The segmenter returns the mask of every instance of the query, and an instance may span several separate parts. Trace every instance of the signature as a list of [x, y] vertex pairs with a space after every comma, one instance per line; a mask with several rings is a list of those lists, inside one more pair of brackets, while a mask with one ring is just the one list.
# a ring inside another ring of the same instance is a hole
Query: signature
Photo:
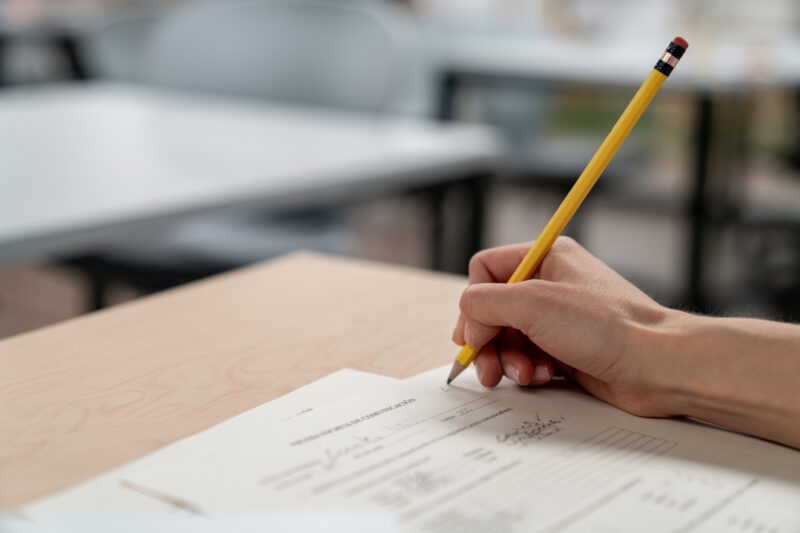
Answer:
[[353, 437], [350, 443], [340, 448], [326, 448], [324, 458], [321, 465], [323, 469], [329, 470], [335, 467], [341, 459], [347, 456], [357, 454], [359, 456], [368, 454], [383, 447], [381, 445], [369, 450], [365, 449], [382, 441], [382, 437], [374, 437], [365, 436], [361, 437]]
[[521, 425], [504, 434], [500, 434], [496, 435], [498, 443], [504, 443], [510, 445], [520, 445], [524, 446], [533, 441], [540, 441], [562, 430], [565, 419], [563, 415], [553, 418], [548, 418], [542, 419], [537, 412], [534, 420], [524, 421]]

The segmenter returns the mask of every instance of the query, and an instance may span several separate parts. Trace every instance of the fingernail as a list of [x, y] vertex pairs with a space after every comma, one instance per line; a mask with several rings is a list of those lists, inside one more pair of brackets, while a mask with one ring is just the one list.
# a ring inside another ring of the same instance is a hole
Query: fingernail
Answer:
[[520, 379], [519, 377], [520, 373], [518, 369], [512, 365], [508, 365], [505, 369], [505, 374], [515, 382], [520, 385]]
[[474, 346], [473, 341], [474, 341], [470, 328], [468, 324], [465, 324], [464, 329], [464, 339], [467, 345]]
[[475, 367], [478, 380], [482, 385], [483, 382], [482, 377], [483, 379], [483, 374], [481, 369], [479, 365], [476, 364]]
[[537, 364], [534, 369], [534, 374], [533, 379], [538, 382], [545, 381], [550, 378], [550, 373], [547, 367], [547, 365], [543, 364]]

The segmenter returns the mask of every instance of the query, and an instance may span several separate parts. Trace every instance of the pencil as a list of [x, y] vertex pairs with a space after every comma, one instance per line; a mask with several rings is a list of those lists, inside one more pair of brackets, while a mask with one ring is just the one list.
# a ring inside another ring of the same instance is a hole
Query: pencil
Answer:
[[[675, 37], [669, 44], [649, 75], [634, 96], [604, 141], [601, 145], [510, 278], [507, 283], [516, 283], [530, 279], [549, 251], [557, 238], [562, 232], [632, 129], [681, 58], [688, 47], [687, 41], [680, 37]], [[463, 370], [469, 366], [483, 347], [465, 344], [455, 360], [446, 383], [451, 383]]]

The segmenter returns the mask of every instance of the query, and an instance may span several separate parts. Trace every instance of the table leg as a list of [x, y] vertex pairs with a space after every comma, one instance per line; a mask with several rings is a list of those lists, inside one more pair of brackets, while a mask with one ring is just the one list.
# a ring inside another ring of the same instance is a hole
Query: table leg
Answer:
[[71, 34], [65, 34], [58, 36], [55, 40], [55, 46], [61, 50], [65, 58], [70, 70], [70, 78], [76, 80], [84, 80], [88, 79], [88, 74], [79, 53], [77, 40]]
[[712, 112], [712, 98], [708, 92], [701, 92], [697, 101], [697, 115], [695, 119], [695, 151], [694, 155], [695, 163], [694, 186], [689, 207], [691, 226], [689, 257], [688, 288], [687, 303], [699, 311], [705, 311], [707, 306], [704, 290], [704, 265], [706, 241], [707, 211], [707, 189], [710, 161], [712, 126], [713, 117]]
[[6, 69], [6, 59], [8, 47], [8, 39], [4, 35], [0, 34], [0, 88], [8, 84], [7, 74]]
[[455, 117], [455, 101], [458, 90], [459, 80], [458, 76], [454, 73], [449, 71], [444, 71], [439, 84], [438, 105], [437, 103], [436, 116], [443, 121], [452, 121]]
[[473, 255], [483, 247], [488, 183], [490, 178], [490, 174], [476, 174], [465, 179], [438, 186], [428, 191], [432, 213], [432, 265], [435, 270], [462, 274], [467, 273], [469, 261]]
[[[462, 187], [451, 186], [438, 189], [434, 194], [434, 235], [433, 239], [434, 253], [434, 269], [458, 273], [467, 273], [469, 261], [474, 253], [482, 249], [484, 236], [487, 186], [491, 177], [487, 174], [478, 174], [462, 182]], [[445, 70], [440, 80], [436, 116], [443, 121], [451, 121], [455, 119], [456, 109], [456, 99], [463, 81], [456, 72]], [[448, 232], [446, 225], [448, 198], [452, 199], [453, 195], [457, 198], [459, 214], [458, 221], [464, 228], [460, 231], [451, 231], [449, 235], [458, 235], [460, 241], [454, 247], [447, 237]], [[460, 193], [454, 195], [455, 189]]]
[[467, 246], [465, 250], [465, 254], [460, 263], [462, 266], [462, 272], [468, 273], [468, 265], [472, 256], [483, 248], [487, 200], [490, 176], [486, 175], [478, 175], [467, 181], [467, 208], [469, 211], [469, 230], [466, 239]]
[[445, 221], [446, 215], [445, 211], [446, 185], [441, 185], [433, 187], [429, 190], [429, 194], [431, 210], [431, 229], [432, 231], [430, 240], [431, 244], [431, 264], [433, 268], [438, 271], [444, 270], [445, 257], [444, 248], [446, 239], [445, 232]]
[[87, 286], [87, 300], [86, 309], [89, 311], [95, 311], [103, 309], [106, 305], [105, 298], [108, 285], [105, 279], [98, 275], [86, 274]]

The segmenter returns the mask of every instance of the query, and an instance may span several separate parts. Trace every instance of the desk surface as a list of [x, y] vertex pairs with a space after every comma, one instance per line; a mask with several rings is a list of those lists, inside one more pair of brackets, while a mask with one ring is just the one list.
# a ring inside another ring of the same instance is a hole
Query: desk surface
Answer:
[[449, 338], [457, 316], [459, 296], [466, 282], [461, 277], [309, 254], [296, 254], [206, 280], [0, 342], [0, 508], [17, 506], [100, 474], [277, 397], [345, 366], [396, 377], [407, 377], [451, 361], [456, 351]]
[[490, 169], [502, 153], [496, 139], [487, 129], [406, 119], [344, 114], [273, 104], [258, 103], [110, 85], [81, 85], [5, 91], [0, 100], [0, 262], [38, 255], [74, 250], [78, 247], [120, 237], [123, 231], [151, 231], [154, 224], [188, 215], [224, 209], [276, 209], [339, 201], [356, 196], [439, 183]]

